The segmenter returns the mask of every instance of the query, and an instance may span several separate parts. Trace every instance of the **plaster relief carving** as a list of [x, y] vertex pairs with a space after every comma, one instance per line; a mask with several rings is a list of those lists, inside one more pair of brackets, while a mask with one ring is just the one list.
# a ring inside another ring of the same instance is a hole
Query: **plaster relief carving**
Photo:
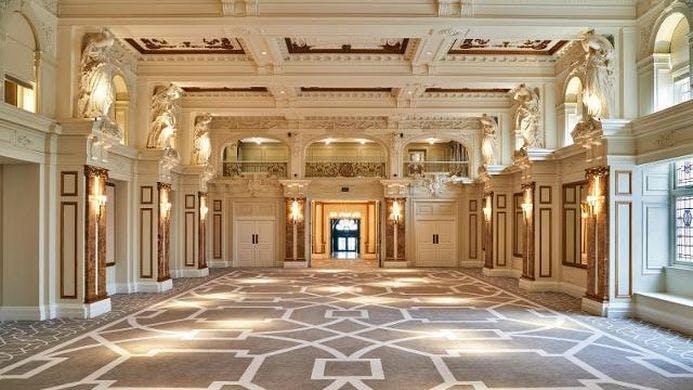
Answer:
[[383, 129], [387, 128], [388, 122], [386, 117], [309, 117], [299, 122], [299, 129], [313, 129], [336, 130], [342, 129], [345, 130], [349, 130], [349, 134], [354, 130]]
[[455, 118], [433, 117], [425, 117], [423, 118], [410, 118], [403, 120], [399, 123], [399, 128], [404, 129], [438, 130], [479, 130], [479, 122], [477, 118]]
[[540, 100], [538, 88], [531, 89], [523, 83], [511, 91], [510, 93], [514, 101], [513, 109], [514, 115], [514, 129], [516, 136], [516, 151], [525, 148], [544, 148], [544, 138], [539, 126], [540, 112]]
[[212, 116], [209, 114], [205, 114], [196, 118], [194, 128], [195, 128], [193, 144], [193, 150], [192, 161], [193, 165], [208, 165], [211, 152], [211, 143], [209, 133], [209, 126], [212, 120]]
[[260, 130], [283, 129], [287, 129], [289, 124], [287, 119], [281, 116], [268, 116], [266, 117], [214, 117], [210, 125], [210, 129], [217, 130]]
[[79, 99], [77, 104], [80, 118], [95, 118], [95, 128], [120, 140], [123, 138], [123, 132], [110, 117], [111, 108], [115, 100], [115, 87], [113, 83], [113, 78], [117, 71], [117, 67], [112, 52], [112, 48], [115, 41], [113, 35], [105, 30], [100, 33], [85, 35], [86, 45], [82, 53], [80, 68]]
[[180, 110], [180, 102], [183, 92], [181, 88], [171, 83], [168, 87], [160, 87], [156, 88], [152, 101], [151, 115], [152, 121], [147, 142], [147, 148], [156, 149], [164, 149], [174, 154], [176, 149], [175, 140], [178, 122], [178, 117]]
[[497, 163], [496, 155], [497, 145], [497, 133], [498, 125], [495, 119], [484, 114], [479, 120], [481, 124], [483, 134], [481, 151], [482, 157], [482, 163], [485, 165], [496, 165]]
[[582, 79], [584, 86], [583, 101], [588, 110], [588, 114], [596, 119], [606, 118], [610, 118], [610, 107], [613, 106], [613, 79], [614, 69], [613, 58], [614, 56], [612, 44], [602, 35], [595, 34], [593, 30], [587, 30], [579, 35], [582, 47], [586, 55], [577, 66], [575, 73]]

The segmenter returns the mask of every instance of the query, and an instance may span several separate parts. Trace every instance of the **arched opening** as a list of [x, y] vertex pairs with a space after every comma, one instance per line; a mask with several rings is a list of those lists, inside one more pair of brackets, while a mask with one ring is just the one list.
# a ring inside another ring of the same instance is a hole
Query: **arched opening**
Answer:
[[470, 173], [469, 166], [469, 154], [467, 148], [462, 144], [454, 140], [437, 138], [430, 138], [423, 140], [410, 143], [405, 147], [404, 160], [404, 175], [408, 177], [419, 177], [444, 175], [455, 176], [463, 178], [468, 178]]
[[367, 177], [382, 178], [386, 177], [386, 166], [387, 152], [383, 146], [371, 140], [358, 138], [326, 138], [309, 145], [306, 151], [305, 172], [305, 177]]
[[123, 135], [122, 144], [128, 144], [129, 134], [128, 124], [129, 116], [129, 95], [126, 83], [124, 79], [121, 75], [115, 75], [113, 79], [113, 84], [115, 91], [115, 101], [111, 108], [111, 112], [110, 115], [122, 131]]
[[33, 29], [25, 17], [16, 11], [8, 15], [5, 30], [6, 34], [5, 52], [13, 54], [4, 57], [4, 99], [6, 103], [30, 112], [36, 112], [37, 106], [37, 71], [35, 63], [35, 54], [37, 50], [37, 44]]
[[689, 100], [691, 96], [689, 75], [690, 71], [690, 50], [687, 36], [690, 30], [688, 22], [684, 15], [680, 13], [674, 13], [666, 18], [660, 26], [655, 39], [654, 50], [655, 78], [654, 82], [655, 110], [660, 110]]
[[265, 176], [269, 177], [286, 178], [288, 175], [289, 147], [281, 141], [269, 138], [258, 137], [242, 138], [236, 143], [226, 146], [223, 151], [222, 158], [223, 163], [222, 170], [224, 177]]
[[582, 97], [583, 87], [582, 82], [578, 77], [574, 77], [569, 80], [566, 87], [564, 104], [565, 116], [565, 127], [563, 139], [563, 146], [567, 146], [573, 144], [573, 139], [571, 133], [582, 118]]

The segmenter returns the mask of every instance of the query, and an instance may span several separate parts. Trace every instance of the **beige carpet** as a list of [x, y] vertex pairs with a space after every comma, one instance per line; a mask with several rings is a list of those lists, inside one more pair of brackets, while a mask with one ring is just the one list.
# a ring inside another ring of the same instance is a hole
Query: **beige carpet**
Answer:
[[693, 389], [693, 367], [643, 348], [456, 270], [311, 270], [303, 271], [269, 270], [233, 272], [39, 354], [0, 370], [0, 389], [106, 389], [110, 388], [265, 389], [472, 389], [535, 388], [620, 390], [625, 389]]

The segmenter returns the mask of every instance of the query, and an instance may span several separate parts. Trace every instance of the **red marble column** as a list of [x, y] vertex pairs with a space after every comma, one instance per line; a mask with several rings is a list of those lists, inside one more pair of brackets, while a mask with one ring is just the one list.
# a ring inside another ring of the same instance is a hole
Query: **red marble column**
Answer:
[[492, 192], [484, 194], [482, 210], [484, 219], [483, 241], [484, 253], [484, 268], [490, 269], [494, 268], [493, 254], [493, 217], [494, 213], [493, 209], [494, 199], [494, 193]]
[[522, 185], [523, 195], [523, 206], [527, 204], [532, 206], [526, 210], [523, 207], [523, 217], [525, 222], [524, 237], [523, 267], [522, 278], [531, 280], [535, 280], [535, 233], [534, 224], [535, 183], [533, 182]]
[[157, 183], [159, 205], [158, 240], [158, 263], [157, 261], [158, 276], [157, 281], [162, 282], [170, 279], [170, 227], [171, 203], [170, 197], [171, 185], [166, 183]]
[[107, 298], [106, 287], [106, 215], [105, 188], [108, 177], [108, 170], [86, 165], [84, 171], [86, 180], [85, 237], [84, 289], [85, 289], [84, 303], [93, 303]]
[[286, 212], [285, 241], [285, 262], [298, 261], [305, 261], [305, 210], [306, 202], [305, 198], [285, 198]]
[[605, 302], [609, 300], [609, 230], [608, 222], [609, 214], [608, 190], [609, 178], [609, 167], [599, 167], [586, 170], [588, 201], [592, 196], [597, 206], [592, 208], [589, 204], [582, 205], [590, 212], [588, 218], [584, 220], [586, 233], [587, 271], [587, 284], [586, 297], [599, 302]]
[[198, 211], [198, 253], [197, 251], [198, 256], [197, 263], [198, 269], [203, 269], [207, 268], [206, 231], [206, 222], [209, 214], [208, 203], [208, 193], [198, 192], [198, 204], [200, 208]]
[[[386, 198], [386, 216], [387, 220], [385, 233], [386, 255], [386, 261], [406, 261], [406, 237], [405, 222], [406, 198]], [[395, 222], [393, 210], [396, 201], [399, 206], [399, 219]]]

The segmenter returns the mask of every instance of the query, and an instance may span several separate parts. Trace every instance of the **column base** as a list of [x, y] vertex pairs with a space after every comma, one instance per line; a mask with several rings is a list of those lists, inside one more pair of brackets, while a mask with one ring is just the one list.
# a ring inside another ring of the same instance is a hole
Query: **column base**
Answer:
[[233, 266], [233, 265], [232, 261], [225, 261], [220, 260], [216, 261], [211, 261], [208, 263], [208, 267], [211, 268], [228, 268]]
[[306, 260], [285, 260], [283, 263], [283, 268], [288, 269], [293, 269], [308, 268], [308, 261]]
[[383, 262], [382, 267], [385, 268], [408, 268], [408, 263], [409, 262], [400, 260], [401, 261], [387, 260]]
[[486, 276], [497, 277], [509, 277], [519, 279], [521, 275], [521, 271], [509, 268], [491, 268], [483, 267], [482, 270], [482, 274]]
[[628, 317], [631, 313], [631, 306], [630, 302], [609, 302], [611, 301], [601, 302], [588, 297], [583, 297], [581, 306], [583, 311], [593, 315], [612, 318], [619, 318]]
[[171, 290], [173, 286], [172, 279], [169, 279], [161, 282], [147, 281], [141, 281], [137, 283], [138, 289], [137, 287], [138, 292], [153, 293], [159, 293]]
[[80, 318], [84, 319], [93, 318], [111, 311], [111, 301], [109, 297], [104, 299], [90, 303], [60, 303], [56, 305], [56, 313], [57, 317], [66, 318]]
[[173, 270], [171, 273], [173, 278], [192, 278], [205, 277], [209, 275], [209, 268], [185, 268], [180, 270]]

